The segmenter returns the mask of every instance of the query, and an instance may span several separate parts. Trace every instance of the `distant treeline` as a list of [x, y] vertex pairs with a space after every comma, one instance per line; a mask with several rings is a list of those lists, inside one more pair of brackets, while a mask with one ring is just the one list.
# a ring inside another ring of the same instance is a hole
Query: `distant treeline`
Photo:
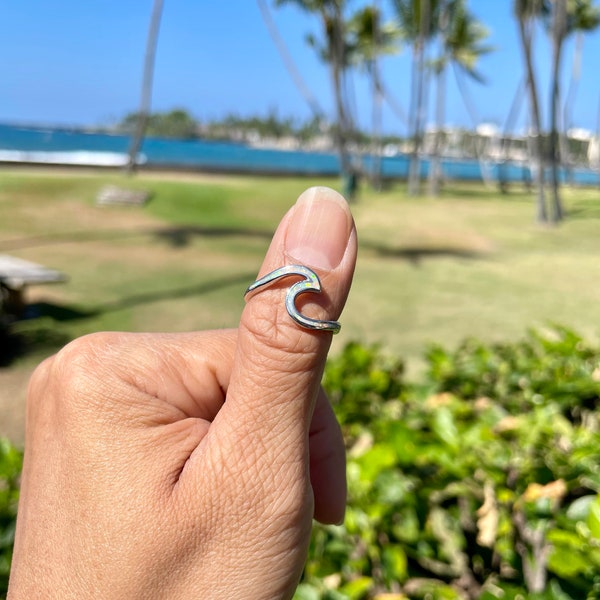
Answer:
[[[305, 121], [290, 117], [281, 117], [273, 109], [264, 116], [257, 115], [244, 117], [232, 113], [219, 120], [207, 121], [196, 120], [186, 109], [174, 109], [169, 111], [152, 113], [148, 120], [147, 136], [154, 137], [187, 140], [231, 141], [255, 144], [274, 142], [286, 147], [286, 142], [292, 138], [299, 146], [333, 150], [337, 126], [315, 116]], [[489, 158], [499, 159], [504, 151], [498, 149], [505, 145], [506, 157], [523, 161], [529, 154], [531, 140], [526, 137], [517, 136], [504, 139], [499, 135], [492, 144], [490, 138], [476, 131], [462, 129], [437, 133], [433, 130], [425, 133], [422, 143], [423, 154], [432, 155], [436, 139], [442, 149], [442, 154], [476, 159]], [[567, 164], [588, 164], [588, 141], [565, 137], [562, 141]], [[380, 148], [391, 146], [406, 152], [410, 151], [410, 140], [399, 136], [385, 135], [377, 142]], [[116, 127], [117, 132], [130, 135], [134, 132], [139, 113], [129, 113]], [[369, 134], [355, 130], [349, 139], [356, 149], [369, 149], [372, 139]], [[541, 134], [540, 139], [542, 154], [547, 164], [550, 159], [552, 148], [549, 134]]]
[[[184, 109], [174, 109], [169, 111], [152, 113], [148, 119], [147, 136], [180, 139], [230, 140], [250, 142], [267, 139], [295, 138], [300, 142], [309, 142], [323, 136], [332, 136], [335, 130], [334, 126], [315, 116], [305, 121], [290, 117], [280, 117], [275, 111], [271, 111], [265, 116], [258, 115], [245, 117], [233, 114], [218, 120], [200, 122]], [[130, 134], [134, 131], [138, 118], [138, 113], [129, 113], [117, 126], [117, 130], [122, 133]], [[358, 142], [368, 142], [368, 135], [356, 131], [354, 138]], [[403, 139], [396, 136], [386, 136], [382, 143], [399, 143]]]
[[[148, 118], [146, 133], [150, 136], [183, 139], [191, 139], [199, 137], [199, 123], [186, 111], [182, 109], [176, 109], [166, 112], [159, 112], [151, 114]], [[139, 117], [139, 113], [130, 113], [117, 125], [117, 129], [121, 132], [131, 134], [135, 131]]]

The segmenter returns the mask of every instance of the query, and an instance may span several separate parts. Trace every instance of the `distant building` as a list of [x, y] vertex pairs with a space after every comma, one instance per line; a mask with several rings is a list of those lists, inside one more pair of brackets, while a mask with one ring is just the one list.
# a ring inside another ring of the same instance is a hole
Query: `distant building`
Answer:
[[[425, 131], [423, 143], [423, 154], [428, 155], [434, 154], [438, 140], [438, 134], [441, 132], [439, 152], [442, 157], [453, 158], [475, 158], [497, 162], [507, 162], [526, 163], [530, 161], [533, 132], [527, 131], [520, 134], [504, 135], [498, 126], [492, 123], [482, 123], [474, 131], [455, 127], [445, 127], [439, 132], [436, 127], [430, 125]], [[569, 129], [566, 136], [561, 139], [561, 151], [563, 163], [567, 165], [579, 165], [600, 168], [600, 139], [591, 132], [580, 128]], [[410, 151], [411, 145], [409, 141], [405, 150]], [[545, 140], [548, 135], [543, 134]]]

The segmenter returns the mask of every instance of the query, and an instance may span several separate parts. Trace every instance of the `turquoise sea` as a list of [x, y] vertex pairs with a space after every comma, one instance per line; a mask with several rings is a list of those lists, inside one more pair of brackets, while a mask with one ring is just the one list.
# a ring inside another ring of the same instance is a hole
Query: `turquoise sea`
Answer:
[[[193, 140], [187, 141], [146, 138], [142, 148], [140, 158], [146, 165], [153, 167], [221, 172], [284, 173], [311, 175], [324, 174], [331, 175], [339, 173], [339, 163], [335, 154], [325, 153], [255, 148], [243, 144]], [[31, 163], [104, 166], [120, 166], [125, 164], [129, 140], [128, 136], [83, 132], [57, 128], [27, 127], [0, 123], [0, 163]], [[507, 163], [501, 166], [491, 161], [483, 165], [475, 160], [453, 159], [443, 160], [443, 174], [447, 179], [482, 180], [482, 168], [487, 180], [497, 180], [501, 168], [503, 178], [508, 181], [531, 180], [529, 169], [523, 165]], [[405, 154], [381, 158], [382, 175], [389, 178], [403, 178], [407, 177], [409, 160]], [[571, 175], [574, 183], [582, 185], [599, 185], [600, 173], [587, 169], [575, 169]], [[421, 165], [422, 174], [427, 175], [428, 163], [424, 160]], [[363, 157], [363, 166], [368, 170], [370, 157]]]

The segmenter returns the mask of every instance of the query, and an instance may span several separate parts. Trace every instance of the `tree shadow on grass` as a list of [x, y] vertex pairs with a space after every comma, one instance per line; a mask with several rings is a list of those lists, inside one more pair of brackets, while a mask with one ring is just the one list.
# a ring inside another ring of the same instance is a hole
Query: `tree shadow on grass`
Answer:
[[240, 294], [244, 290], [247, 284], [255, 278], [256, 272], [233, 275], [184, 287], [160, 290], [130, 295], [108, 302], [87, 308], [43, 302], [34, 303], [28, 306], [22, 319], [15, 321], [13, 325], [30, 321], [26, 330], [20, 330], [10, 326], [5, 330], [0, 330], [0, 367], [8, 366], [17, 359], [32, 354], [53, 353], [70, 341], [72, 337], [58, 328], [52, 326], [52, 323], [62, 323], [90, 319], [114, 312], [156, 302], [199, 296], [232, 286], [240, 286]]
[[510, 185], [505, 188], [505, 192], [503, 195], [498, 186], [482, 188], [478, 186], [464, 186], [447, 184], [443, 189], [442, 194], [439, 198], [442, 202], [447, 199], [464, 199], [487, 200], [494, 201], [501, 200], [501, 201], [522, 200], [527, 191], [523, 185], [517, 184]]
[[179, 299], [202, 295], [235, 285], [244, 285], [244, 287], [256, 277], [256, 272], [250, 273], [238, 274], [190, 286], [141, 293], [128, 296], [109, 302], [99, 305], [94, 309], [97, 315], [121, 310], [155, 302]]
[[85, 242], [112, 241], [137, 237], [150, 236], [173, 247], [186, 247], [197, 237], [233, 237], [237, 236], [270, 240], [274, 231], [251, 228], [239, 227], [195, 226], [179, 226], [145, 227], [133, 229], [120, 229], [86, 230], [59, 232], [6, 240], [0, 240], [0, 251], [5, 252], [43, 246]]
[[587, 206], [577, 206], [569, 208], [566, 212], [566, 219], [583, 220], [595, 220], [600, 219], [600, 205]]
[[192, 243], [193, 239], [197, 237], [242, 237], [263, 239], [269, 242], [273, 235], [273, 231], [248, 228], [198, 227], [200, 226], [180, 226], [155, 229], [148, 233], [158, 239], [166, 242], [173, 247], [185, 247]]
[[408, 246], [395, 248], [372, 242], [362, 242], [362, 247], [372, 251], [384, 258], [405, 260], [418, 267], [425, 259], [446, 258], [455, 258], [472, 260], [483, 259], [486, 255], [486, 253], [479, 251], [462, 248], [450, 247], [412, 247]]
[[97, 311], [93, 310], [87, 310], [72, 306], [62, 305], [46, 302], [35, 302], [27, 305], [22, 320], [31, 320], [39, 318], [48, 317], [54, 321], [59, 322], [66, 322], [89, 318], [98, 315]]

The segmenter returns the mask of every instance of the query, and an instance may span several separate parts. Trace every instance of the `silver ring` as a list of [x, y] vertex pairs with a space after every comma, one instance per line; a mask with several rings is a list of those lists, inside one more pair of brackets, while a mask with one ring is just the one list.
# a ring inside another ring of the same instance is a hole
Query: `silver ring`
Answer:
[[289, 265], [277, 269], [257, 280], [248, 287], [244, 295], [245, 297], [249, 294], [264, 286], [268, 285], [280, 278], [294, 275], [303, 277], [303, 279], [293, 284], [289, 289], [287, 293], [285, 302], [287, 311], [291, 318], [300, 326], [308, 330], [330, 331], [335, 335], [341, 330], [341, 325], [338, 321], [320, 320], [307, 317], [301, 314], [296, 307], [295, 302], [297, 297], [301, 294], [309, 292], [316, 293], [321, 293], [321, 284], [318, 275], [309, 268], [301, 265]]

